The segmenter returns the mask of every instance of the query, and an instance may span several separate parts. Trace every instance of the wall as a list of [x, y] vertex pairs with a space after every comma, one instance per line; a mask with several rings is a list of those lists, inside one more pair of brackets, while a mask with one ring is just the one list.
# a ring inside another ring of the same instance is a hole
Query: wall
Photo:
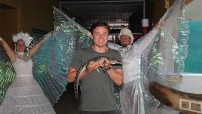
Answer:
[[188, 44], [188, 53], [187, 57], [185, 61], [185, 67], [184, 72], [195, 73], [201, 73], [201, 77], [202, 75], [202, 58], [201, 60], [202, 52], [201, 54], [202, 50], [202, 45], [201, 47], [202, 40], [201, 35], [202, 29], [201, 25], [202, 27], [202, 20], [189, 20], [188, 24], [189, 26], [190, 31], [189, 35]]
[[0, 8], [0, 34], [7, 42], [11, 47], [11, 48], [15, 47], [13, 45], [13, 43], [11, 39], [11, 35], [18, 32], [19, 26], [18, 27], [19, 23], [18, 19], [19, 9], [20, 5], [19, 0], [0, 0], [1, 7]]
[[[164, 14], [167, 10], [165, 7], [165, 0], [154, 0], [154, 23], [152, 24], [156, 24]], [[169, 2], [169, 7], [173, 6], [172, 5], [175, 1], [176, 0], [168, 0]], [[190, 4], [194, 1], [192, 0], [185, 0], [187, 6], [188, 5]], [[200, 1], [202, 0], [198, 0], [196, 1]]]
[[21, 29], [26, 31], [30, 33], [31, 33], [33, 27], [34, 28], [40, 29], [46, 31], [50, 31], [54, 29], [54, 21], [53, 12], [53, 8], [52, 6], [58, 7], [59, 5], [59, 1], [57, 0], [22, 0], [22, 14], [21, 20], [23, 24], [22, 25]]
[[[165, 0], [154, 0], [154, 23], [152, 24], [156, 24], [164, 14], [167, 10], [165, 7]], [[173, 4], [174, 0], [169, 0], [169, 6], [171, 6]]]
[[46, 31], [50, 31], [54, 29], [54, 25], [53, 8], [52, 6], [59, 7], [59, 0], [0, 0], [0, 4], [7, 7], [0, 7], [0, 35], [7, 41], [9, 45], [13, 48], [12, 41], [12, 35], [17, 33], [21, 31], [27, 32], [31, 34], [32, 36], [32, 29], [35, 28], [40, 29]]
[[201, 6], [202, 4], [202, 0], [194, 0], [194, 1], [190, 3], [187, 5], [187, 9], [188, 15], [190, 20], [202, 20], [202, 15], [201, 10], [202, 10]]

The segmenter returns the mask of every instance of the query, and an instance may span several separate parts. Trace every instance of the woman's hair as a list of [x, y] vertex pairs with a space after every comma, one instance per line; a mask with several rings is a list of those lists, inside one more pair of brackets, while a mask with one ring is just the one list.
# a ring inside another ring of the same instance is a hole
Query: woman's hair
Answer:
[[108, 34], [110, 32], [110, 28], [108, 24], [108, 23], [100, 21], [96, 21], [98, 22], [94, 22], [91, 27], [91, 34], [93, 34], [93, 30], [97, 27], [103, 26], [104, 27], [108, 30]]

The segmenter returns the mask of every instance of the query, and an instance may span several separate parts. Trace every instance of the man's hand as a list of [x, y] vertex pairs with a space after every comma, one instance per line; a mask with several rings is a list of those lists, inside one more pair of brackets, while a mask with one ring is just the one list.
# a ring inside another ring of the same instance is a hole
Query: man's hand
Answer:
[[95, 70], [100, 67], [100, 66], [99, 62], [90, 61], [87, 67], [86, 72], [89, 73]]
[[99, 67], [103, 67], [103, 68], [107, 69], [111, 68], [111, 64], [110, 63], [107, 59], [103, 57], [104, 58], [102, 58], [98, 61], [97, 62], [91, 61], [90, 61], [88, 66], [86, 70], [88, 73], [89, 73], [99, 68]]
[[155, 28], [159, 29], [160, 28], [163, 26], [164, 22], [165, 21], [161, 20], [156, 24]]

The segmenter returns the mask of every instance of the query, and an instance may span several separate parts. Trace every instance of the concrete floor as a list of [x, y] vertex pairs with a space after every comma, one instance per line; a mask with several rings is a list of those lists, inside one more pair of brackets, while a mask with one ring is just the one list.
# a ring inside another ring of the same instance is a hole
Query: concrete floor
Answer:
[[79, 114], [78, 104], [74, 95], [73, 88], [73, 83], [67, 85], [67, 89], [63, 94], [60, 99], [59, 102], [54, 105], [54, 108], [56, 112], [56, 114]]

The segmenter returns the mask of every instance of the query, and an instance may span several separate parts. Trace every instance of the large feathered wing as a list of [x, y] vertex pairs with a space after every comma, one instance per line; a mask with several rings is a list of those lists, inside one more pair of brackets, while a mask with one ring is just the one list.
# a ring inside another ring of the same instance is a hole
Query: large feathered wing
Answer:
[[15, 77], [15, 74], [14, 69], [7, 55], [6, 54], [6, 53], [2, 46], [0, 44], [0, 104], [1, 104], [3, 100], [6, 93], [6, 91], [8, 88], [10, 84], [11, 84]]
[[[172, 109], [162, 105], [160, 105], [160, 101], [155, 98], [150, 92], [151, 91], [149, 88], [150, 83], [155, 82], [171, 88], [173, 88], [177, 87], [177, 83], [167, 80], [172, 78], [172, 76], [177, 76], [176, 78], [180, 78], [178, 76], [180, 76], [183, 71], [184, 66], [184, 62], [187, 56], [187, 51], [188, 47], [187, 43], [189, 31], [189, 27], [187, 23], [188, 19], [187, 20], [187, 15], [185, 7], [185, 3], [184, 0], [176, 0], [172, 6], [168, 10], [161, 19], [164, 23], [162, 27], [148, 47], [145, 49], [142, 55], [141, 64], [141, 73], [142, 83], [141, 88], [144, 92], [144, 96], [141, 96], [142, 100], [142, 112], [154, 114], [170, 114], [173, 110]], [[166, 96], [158, 94], [160, 95], [159, 96], [165, 97]], [[178, 81], [177, 79], [176, 82]]]
[[53, 104], [55, 104], [66, 89], [67, 81], [66, 76], [68, 68], [77, 49], [83, 47], [87, 46], [91, 44], [91, 40], [85, 33], [89, 31], [82, 31], [86, 29], [84, 29], [80, 26], [73, 20], [64, 14], [60, 11], [58, 9], [54, 8], [54, 16], [55, 20], [54, 25], [54, 30], [51, 35], [46, 35], [46, 39], [37, 51], [35, 55], [33, 57], [33, 73], [35, 78], [42, 88], [44, 92], [51, 102]]

